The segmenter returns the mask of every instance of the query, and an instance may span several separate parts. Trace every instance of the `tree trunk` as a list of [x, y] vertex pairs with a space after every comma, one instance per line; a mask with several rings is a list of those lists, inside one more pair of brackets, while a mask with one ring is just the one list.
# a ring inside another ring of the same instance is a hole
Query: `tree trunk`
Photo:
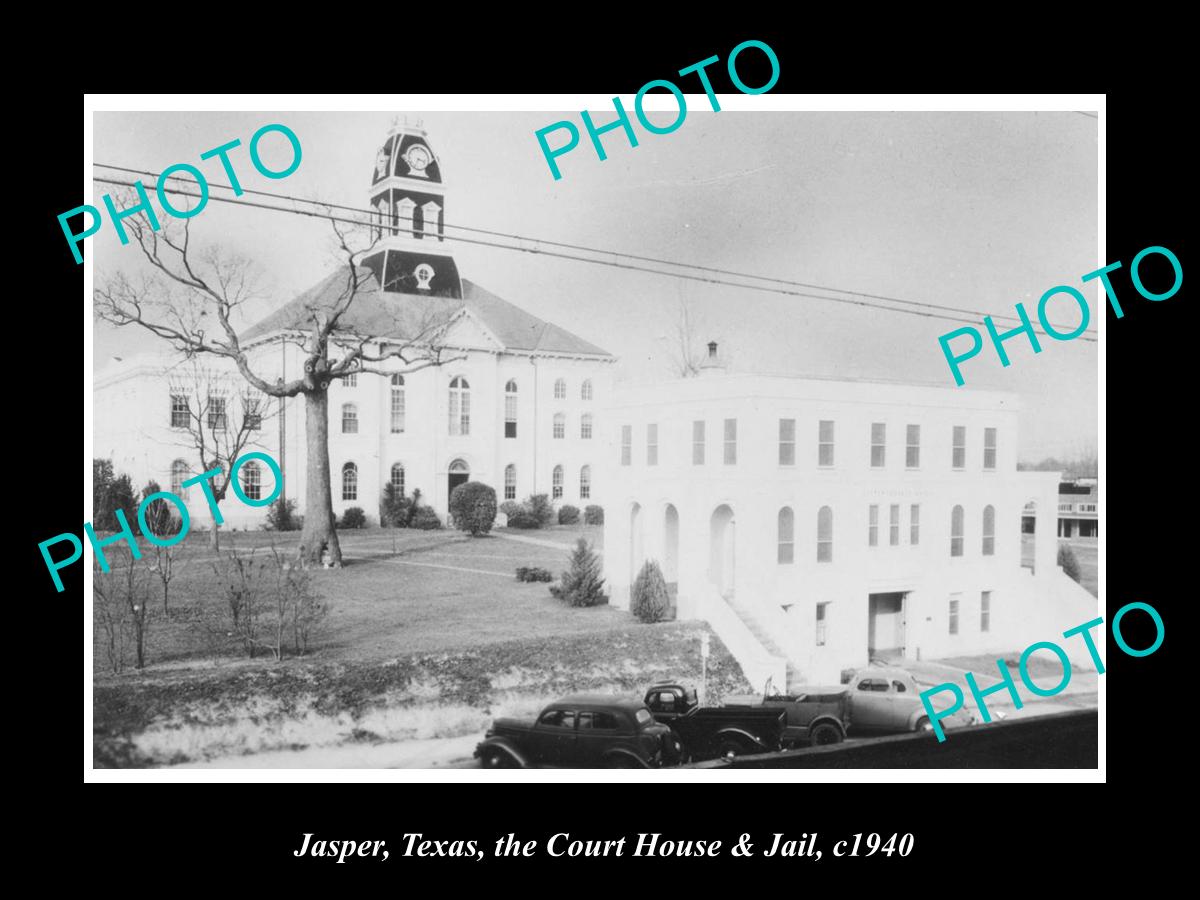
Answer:
[[218, 525], [216, 519], [216, 510], [212, 511], [213, 515], [213, 519], [209, 543], [210, 549], [215, 553], [219, 553], [220, 548], [219, 543], [219, 536]]
[[327, 553], [331, 566], [341, 567], [342, 558], [332, 510], [330, 462], [328, 444], [328, 397], [326, 389], [305, 392], [306, 417], [307, 473], [304, 521], [300, 543], [301, 559], [305, 565], [321, 565], [323, 551]]

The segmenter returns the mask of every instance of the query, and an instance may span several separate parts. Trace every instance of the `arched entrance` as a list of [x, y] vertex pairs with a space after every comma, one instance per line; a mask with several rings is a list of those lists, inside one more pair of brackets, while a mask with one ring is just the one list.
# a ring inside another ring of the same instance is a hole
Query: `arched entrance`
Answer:
[[470, 473], [469, 465], [465, 461], [460, 458], [450, 463], [448, 470], [448, 489], [447, 500], [458, 485], [469, 481]]
[[630, 554], [630, 572], [629, 581], [631, 588], [640, 570], [644, 560], [642, 525], [642, 510], [639, 504], [635, 502], [632, 505], [630, 513], [630, 528], [629, 532], [630, 542], [629, 550]]
[[668, 503], [664, 509], [663, 569], [663, 573], [672, 602], [676, 603], [678, 590], [679, 524], [679, 515], [674, 505]]
[[713, 512], [710, 525], [710, 555], [709, 578], [724, 598], [730, 599], [734, 596], [735, 582], [735, 523], [733, 511], [729, 506], [723, 504]]

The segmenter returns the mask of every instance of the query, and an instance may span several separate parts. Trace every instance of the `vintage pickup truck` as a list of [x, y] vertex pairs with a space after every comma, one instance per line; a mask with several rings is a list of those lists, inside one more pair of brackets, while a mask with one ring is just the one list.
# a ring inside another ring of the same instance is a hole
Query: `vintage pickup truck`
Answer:
[[[846, 737], [933, 730], [920, 696], [920, 690], [909, 672], [895, 667], [868, 667], [848, 672], [842, 685], [805, 687], [793, 694], [727, 698], [726, 705], [746, 708], [783, 709], [787, 716], [787, 725], [783, 737], [784, 746], [820, 745], [839, 742]], [[974, 724], [974, 715], [961, 711], [941, 721], [946, 729]]]
[[639, 699], [605, 695], [576, 695], [548, 704], [533, 722], [507, 718], [496, 719], [474, 753], [485, 768], [505, 768], [547, 766], [578, 768], [655, 768], [679, 763], [681, 749], [670, 728], [657, 722]]
[[783, 710], [700, 706], [695, 690], [678, 684], [654, 684], [647, 690], [644, 702], [657, 721], [671, 728], [680, 745], [682, 761], [692, 761], [780, 750], [786, 717]]

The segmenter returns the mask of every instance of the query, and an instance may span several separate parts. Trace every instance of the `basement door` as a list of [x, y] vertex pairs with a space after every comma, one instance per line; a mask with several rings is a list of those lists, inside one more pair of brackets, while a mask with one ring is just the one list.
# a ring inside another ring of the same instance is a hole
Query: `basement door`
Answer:
[[905, 657], [905, 632], [906, 592], [900, 592], [869, 594], [868, 658], [899, 659]]

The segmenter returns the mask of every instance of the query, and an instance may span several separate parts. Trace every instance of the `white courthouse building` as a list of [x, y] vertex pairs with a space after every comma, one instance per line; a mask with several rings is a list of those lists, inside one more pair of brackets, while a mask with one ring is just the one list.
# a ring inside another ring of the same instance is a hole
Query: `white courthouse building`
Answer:
[[[646, 559], [658, 560], [675, 595], [679, 618], [706, 618], [757, 688], [818, 681], [837, 683], [842, 669], [867, 664], [871, 658], [934, 658], [1023, 648], [1032, 642], [1058, 639], [1079, 663], [1091, 665], [1081, 638], [1061, 639], [1062, 631], [1095, 618], [1098, 602], [1056, 566], [1058, 473], [1017, 472], [1017, 404], [1014, 395], [949, 388], [725, 373], [713, 345], [700, 377], [619, 388], [605, 419], [611, 421], [604, 479], [609, 486], [605, 531], [605, 566], [615, 605], [628, 606], [631, 583]], [[1030, 501], [1037, 512], [1033, 568], [1021, 567], [1022, 512]]]
[[[438, 158], [422, 129], [395, 125], [375, 155], [368, 196], [380, 239], [362, 265], [370, 271], [368, 285], [341, 320], [357, 334], [376, 338], [367, 349], [376, 354], [399, 322], [410, 321], [415, 308], [452, 320], [439, 344], [456, 362], [389, 377], [363, 373], [332, 384], [329, 391], [329, 447], [334, 512], [358, 506], [376, 523], [384, 485], [390, 480], [410, 494], [417, 489], [444, 520], [450, 491], [464, 480], [483, 481], [495, 487], [499, 501], [547, 492], [560, 505], [602, 503], [604, 486], [598, 464], [606, 423], [598, 410], [610, 400], [612, 355], [564, 329], [530, 314], [461, 276], [445, 233], [446, 191]], [[171, 385], [182, 369], [178, 356], [147, 356], [115, 362], [95, 378], [94, 457], [112, 459], [117, 472], [130, 473], [138, 490], [150, 479], [186, 497], [193, 522], [200, 527], [212, 521], [199, 487], [183, 490], [181, 482], [199, 472], [199, 456], [188, 435], [184, 393]], [[256, 373], [269, 380], [294, 378], [304, 365], [305, 352], [296, 345], [313, 310], [330, 306], [346, 283], [345, 270], [337, 271], [239, 335]], [[282, 465], [286, 492], [303, 514], [306, 477], [305, 401], [298, 396], [264, 419], [250, 448], [267, 451]], [[216, 397], [189, 400], [206, 404], [209, 426], [239, 427], [238, 411], [248, 386], [230, 366]], [[239, 503], [231, 492], [221, 509], [230, 527], [258, 528], [266, 512]], [[258, 473], [247, 494], [270, 493], [269, 474]]]

